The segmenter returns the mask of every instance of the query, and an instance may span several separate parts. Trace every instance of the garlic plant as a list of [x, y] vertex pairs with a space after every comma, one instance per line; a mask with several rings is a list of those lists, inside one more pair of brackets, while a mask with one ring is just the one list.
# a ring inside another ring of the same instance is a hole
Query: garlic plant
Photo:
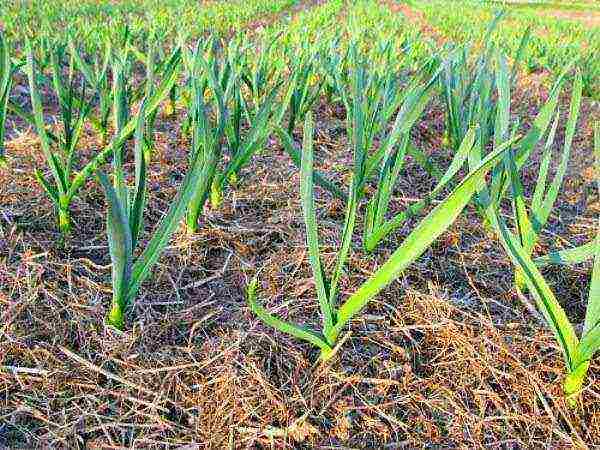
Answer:
[[97, 115], [90, 121], [100, 134], [103, 143], [107, 143], [109, 132], [109, 124], [110, 114], [112, 110], [112, 96], [110, 78], [110, 72], [113, 60], [113, 49], [109, 39], [107, 39], [103, 42], [104, 50], [102, 54], [96, 56], [91, 64], [85, 59], [81, 52], [76, 46], [73, 39], [69, 40], [69, 50], [71, 55], [75, 62], [77, 68], [82, 75], [89, 88], [97, 99]]
[[[554, 334], [563, 353], [567, 373], [564, 380], [563, 387], [567, 401], [571, 406], [575, 406], [582, 390], [592, 357], [600, 348], [600, 224], [595, 242], [589, 246], [593, 249], [594, 261], [583, 329], [578, 338], [574, 325], [569, 320], [566, 313], [546, 280], [533, 260], [520, 235], [510, 230], [496, 208], [491, 208], [490, 217], [502, 244], [514, 265], [520, 272], [523, 282]], [[515, 205], [514, 219], [518, 222], [524, 218], [523, 203], [523, 195], [517, 169], [511, 156], [510, 161], [510, 171], [513, 201]], [[600, 124], [596, 123], [594, 152], [597, 184], [600, 193]]]
[[12, 79], [15, 68], [12, 62], [8, 46], [4, 35], [0, 31], [0, 168], [7, 165], [6, 153], [4, 144], [5, 138], [5, 126], [8, 107], [8, 102], [12, 85]]
[[[59, 230], [64, 234], [68, 234], [72, 226], [70, 206], [75, 196], [84, 184], [112, 154], [116, 150], [120, 149], [135, 131], [136, 122], [133, 118], [123, 123], [114, 139], [81, 167], [81, 162], [78, 157], [78, 144], [91, 108], [90, 103], [85, 101], [85, 86], [77, 86], [75, 74], [76, 65], [73, 55], [69, 59], [67, 80], [63, 76], [61, 63], [65, 56], [63, 49], [56, 49], [51, 60], [52, 84], [59, 101], [64, 132], [58, 136], [47, 129], [38, 81], [42, 76], [36, 69], [31, 42], [26, 44], [27, 56], [26, 72], [28, 77], [33, 114], [31, 119], [35, 124], [40, 140], [42, 151], [50, 172], [49, 178], [40, 170], [36, 170], [36, 178], [54, 204], [57, 212]], [[175, 50], [169, 58], [162, 82], [151, 97], [147, 101], [145, 112], [147, 116], [151, 115], [160, 105], [177, 78], [180, 59], [180, 50]]]
[[515, 141], [508, 141], [489, 155], [459, 183], [457, 187], [418, 224], [383, 265], [343, 302], [339, 305], [339, 285], [343, 272], [343, 266], [350, 250], [355, 207], [354, 185], [350, 188], [342, 241], [332, 276], [327, 278], [323, 265], [319, 245], [316, 214], [313, 195], [313, 124], [312, 115], [308, 114], [305, 122], [303, 151], [301, 169], [301, 193], [303, 214], [306, 228], [309, 257], [316, 288], [322, 325], [318, 331], [286, 321], [276, 316], [263, 307], [258, 300], [258, 279], [254, 279], [247, 287], [247, 301], [253, 312], [264, 322], [280, 331], [309, 342], [320, 349], [321, 359], [326, 360], [330, 358], [341, 332], [351, 319], [363, 309], [371, 299], [392, 282], [413, 262], [454, 222], [473, 195], [483, 182], [483, 178], [488, 171], [502, 160], [503, 154]]
[[[521, 178], [521, 171], [534, 146], [547, 131], [556, 106], [563, 76], [555, 85], [548, 102], [543, 106], [531, 130], [522, 140], [520, 144], [514, 146], [507, 152], [502, 165], [497, 167], [490, 180], [478, 193], [485, 217], [515, 267], [518, 278], [517, 289], [524, 285], [554, 333], [563, 352], [567, 369], [567, 374], [564, 383], [564, 392], [570, 405], [574, 405], [582, 388], [591, 357], [600, 347], [600, 264], [598, 255], [600, 251], [600, 233], [595, 243], [537, 259], [539, 266], [557, 261], [561, 263], [576, 262], [585, 259], [592, 248], [595, 259], [585, 322], [581, 338], [577, 337], [574, 327], [532, 258], [533, 247], [539, 238], [542, 227], [547, 221], [555, 201], [565, 173], [581, 100], [582, 86], [580, 76], [576, 75], [572, 90], [569, 114], [566, 125], [565, 140], [559, 163], [552, 181], [547, 187], [546, 181], [549, 170], [551, 155], [550, 145], [554, 140], [558, 119], [557, 113], [553, 125], [548, 131], [537, 179], [530, 206], [528, 207]], [[515, 134], [515, 127], [510, 131], [510, 92], [506, 66], [501, 59], [496, 71], [496, 80], [498, 92], [498, 105], [494, 129], [494, 147], [498, 148], [499, 144], [506, 136]], [[501, 213], [501, 203], [505, 193], [505, 187], [509, 190], [513, 213], [514, 230], [510, 229]], [[600, 166], [600, 129], [596, 126], [595, 143], [596, 171]], [[471, 159], [469, 164], [478, 164], [478, 159]]]
[[50, 66], [52, 73], [52, 83], [54, 92], [57, 97], [60, 110], [60, 116], [63, 132], [57, 135], [53, 134], [54, 142], [48, 137], [41, 98], [37, 83], [37, 74], [32, 50], [29, 45], [27, 56], [27, 73], [30, 87], [31, 101], [37, 132], [40, 138], [42, 150], [51, 172], [51, 181], [40, 170], [36, 170], [35, 175], [37, 180], [55, 205], [57, 212], [59, 230], [64, 234], [68, 234], [72, 228], [70, 209], [71, 199], [68, 194], [70, 186], [72, 173], [76, 164], [78, 145], [90, 110], [89, 106], [77, 100], [84, 97], [85, 87], [78, 84], [75, 78], [74, 60], [70, 57], [65, 80], [62, 64], [65, 56], [63, 49], [57, 49], [50, 54]]
[[[193, 133], [187, 172], [182, 182], [176, 197], [155, 229], [147, 243], [142, 243], [140, 238], [143, 230], [143, 218], [147, 193], [147, 169], [150, 162], [150, 154], [145, 138], [148, 102], [144, 100], [137, 116], [129, 120], [135, 120], [134, 156], [135, 164], [135, 186], [128, 186], [125, 180], [123, 164], [115, 152], [113, 168], [113, 185], [103, 173], [99, 173], [99, 179], [105, 191], [108, 205], [107, 224], [107, 233], [112, 264], [113, 299], [111, 308], [107, 318], [107, 323], [119, 329], [123, 329], [125, 325], [125, 314], [134, 301], [141, 284], [150, 275], [152, 267], [156, 262], [183, 218], [190, 202], [201, 186], [207, 191], [211, 180], [209, 176], [211, 160], [204, 142], [206, 123], [204, 112], [204, 91], [198, 78], [192, 81], [193, 99], [191, 110]], [[140, 256], [135, 257], [136, 248], [144, 245]]]
[[[207, 52], [198, 45], [190, 73], [190, 79], [199, 79], [203, 89], [211, 92], [198, 110], [201, 126], [198, 130], [207, 162], [205, 167], [210, 183], [200, 183], [190, 203], [186, 219], [188, 231], [193, 232], [197, 231], [198, 221], [208, 198], [213, 208], [218, 208], [222, 200], [223, 190], [228, 183], [235, 183], [241, 171], [249, 162], [254, 154], [263, 147], [274, 126], [280, 123], [286, 103], [277, 105], [277, 97], [282, 83], [277, 80], [268, 85], [269, 89], [264, 96], [253, 95], [257, 102], [250, 107], [248, 99], [243, 97], [241, 82], [241, 50], [234, 47], [220, 60], [214, 46], [209, 47], [207, 58], [202, 54]], [[247, 127], [246, 133], [242, 131], [243, 122]]]

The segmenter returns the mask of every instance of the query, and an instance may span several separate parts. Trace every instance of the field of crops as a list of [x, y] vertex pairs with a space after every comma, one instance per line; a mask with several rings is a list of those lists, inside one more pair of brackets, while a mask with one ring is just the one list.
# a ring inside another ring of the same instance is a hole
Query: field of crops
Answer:
[[583, 1], [558, 5], [457, 0], [40, 0], [17, 0], [0, 9], [0, 448], [194, 449], [279, 448], [503, 448], [593, 448], [600, 445], [600, 365], [595, 355], [600, 346], [600, 39], [596, 7]]
[[[522, 62], [522, 68], [525, 74], [550, 73], [556, 74], [563, 70], [565, 64], [573, 60], [582, 74], [584, 95], [600, 101], [600, 60], [597, 56], [600, 52], [600, 7], [596, 5], [582, 5], [583, 13], [579, 15], [572, 12], [574, 7], [559, 9], [544, 6], [545, 2], [539, 2], [533, 9], [531, 4], [521, 4], [505, 10], [506, 16], [501, 27], [493, 38], [501, 50], [507, 54], [514, 55], [518, 51], [524, 31], [529, 30], [530, 34], [527, 50]], [[425, 20], [443, 36], [454, 42], [464, 42], [475, 41], [484, 34], [489, 23], [494, 17], [500, 7], [499, 3], [462, 0], [455, 1], [456, 8], [444, 8], [445, 0], [433, 0], [425, 2], [409, 2], [415, 9], [423, 14]]]

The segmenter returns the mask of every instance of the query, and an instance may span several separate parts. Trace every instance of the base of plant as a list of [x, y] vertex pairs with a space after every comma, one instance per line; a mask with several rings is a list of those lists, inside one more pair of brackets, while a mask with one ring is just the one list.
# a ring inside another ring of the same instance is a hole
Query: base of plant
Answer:
[[164, 108], [163, 113], [165, 117], [171, 117], [174, 115], [175, 111], [175, 105], [171, 103], [167, 103]]
[[484, 216], [481, 224], [482, 226], [483, 232], [491, 239], [495, 239], [496, 237], [496, 231], [493, 226], [491, 222], [487, 216]]
[[517, 289], [521, 291], [522, 293], [526, 293], [528, 290], [526, 282], [525, 276], [521, 270], [517, 268], [515, 271], [514, 278], [514, 283]]
[[367, 240], [365, 240], [363, 244], [363, 248], [364, 250], [367, 254], [371, 254], [376, 250], [377, 246], [377, 244], [369, 241]]
[[186, 231], [188, 235], [192, 235], [197, 233], [198, 227], [197, 222], [186, 221]]
[[60, 209], [58, 212], [58, 225], [59, 231], [63, 234], [69, 234], [72, 230], [72, 225], [69, 211]]
[[233, 187], [237, 187], [239, 180], [235, 172], [228, 176], [228, 183]]
[[218, 210], [222, 204], [223, 200], [223, 196], [222, 192], [220, 188], [213, 185], [213, 186], [210, 193], [210, 199], [211, 209], [216, 210]]
[[327, 361], [334, 355], [333, 348], [329, 347], [330, 348], [321, 348], [320, 358], [323, 362]]
[[189, 209], [185, 217], [185, 226], [187, 234], [190, 235], [197, 233], [198, 229], [198, 222], [200, 214], [195, 211]]
[[571, 407], [575, 407], [577, 404], [589, 366], [589, 361], [581, 363], [575, 370], [566, 375], [563, 385], [563, 388], [567, 403]]
[[451, 148], [450, 141], [449, 137], [447, 133], [444, 133], [442, 140], [442, 147], [445, 148]]
[[125, 323], [124, 318], [123, 310], [121, 306], [114, 303], [108, 315], [106, 320], [107, 324], [117, 329], [123, 331]]

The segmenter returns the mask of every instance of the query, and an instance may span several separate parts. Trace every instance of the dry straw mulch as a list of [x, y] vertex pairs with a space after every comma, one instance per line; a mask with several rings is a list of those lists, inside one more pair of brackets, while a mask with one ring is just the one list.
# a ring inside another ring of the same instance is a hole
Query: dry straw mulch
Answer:
[[[110, 299], [110, 269], [104, 232], [104, 199], [96, 183], [90, 181], [74, 207], [75, 233], [64, 243], [56, 232], [50, 204], [32, 177], [32, 168], [41, 165], [38, 140], [28, 131], [13, 136], [7, 148], [13, 162], [12, 171], [0, 171], [0, 444], [12, 448], [455, 448], [561, 448], [600, 445], [600, 392], [596, 383], [599, 367], [594, 364], [578, 410], [567, 409], [561, 394], [563, 359], [549, 331], [527, 310], [512, 291], [510, 266], [493, 236], [488, 236], [471, 208], [411, 268], [352, 323], [343, 346], [330, 365], [319, 365], [316, 350], [264, 326], [251, 314], [243, 299], [244, 283], [259, 272], [263, 302], [284, 317], [313, 325], [318, 322], [298, 197], [298, 173], [274, 139], [246, 171], [239, 187], [228, 190], [221, 211], [207, 211], [199, 234], [190, 236], [180, 229], [139, 295], [124, 334], [104, 327], [103, 321]], [[541, 249], [585, 241], [595, 234], [598, 201], [591, 175], [591, 119], [598, 111], [587, 102], [578, 129], [571, 172]], [[178, 134], [179, 118], [162, 118], [152, 167], [147, 225], [149, 231], [166, 209], [182, 177], [188, 142]], [[318, 111], [316, 147], [320, 167], [344, 179], [350, 158], [339, 110], [323, 104]], [[548, 271], [548, 275], [575, 321], [582, 321], [590, 266]], [[409, 226], [389, 239], [375, 255], [364, 255], [357, 240], [342, 291], [349, 293], [389, 256]], [[449, 150], [439, 150], [443, 130], [441, 109], [435, 104], [415, 130], [415, 140], [440, 163], [448, 162]], [[318, 203], [328, 264], [332, 263], [344, 207], [319, 190]], [[430, 190], [432, 180], [410, 162], [399, 184], [396, 208]], [[531, 116], [540, 105], [524, 96], [515, 100], [515, 110]], [[90, 133], [83, 146], [91, 154], [99, 145]]]

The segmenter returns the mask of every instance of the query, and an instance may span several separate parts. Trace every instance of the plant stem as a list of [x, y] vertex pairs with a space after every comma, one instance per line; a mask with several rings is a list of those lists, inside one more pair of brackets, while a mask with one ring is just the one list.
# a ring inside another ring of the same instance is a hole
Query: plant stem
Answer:
[[198, 219], [203, 209], [207, 199], [210, 194], [212, 202], [213, 184], [220, 178], [215, 175], [215, 168], [217, 160], [216, 152], [213, 151], [204, 161], [204, 166], [200, 175], [200, 177], [196, 185], [196, 191], [193, 195], [187, 207], [186, 222], [188, 233], [192, 234], [197, 231], [198, 223]]
[[333, 355], [333, 348], [329, 347], [322, 347], [321, 350], [320, 355], [320, 359], [323, 361], [328, 361]]
[[122, 331], [124, 327], [124, 314], [122, 305], [118, 301], [113, 300], [112, 306], [107, 318], [107, 323], [112, 326]]
[[211, 208], [214, 210], [218, 210], [222, 204], [223, 196], [221, 185], [218, 181], [220, 177], [216, 177], [211, 185], [210, 198]]
[[518, 289], [525, 294], [528, 290], [525, 279], [525, 276], [521, 268], [517, 268], [515, 269], [514, 278], [514, 283], [517, 289]]
[[571, 407], [575, 407], [582, 389], [583, 384], [590, 364], [588, 360], [581, 363], [565, 377], [563, 387], [568, 405]]
[[64, 208], [60, 207], [58, 211], [58, 227], [60, 232], [64, 235], [66, 235], [70, 233], [72, 229], [72, 225], [70, 216], [70, 212], [68, 208]]

